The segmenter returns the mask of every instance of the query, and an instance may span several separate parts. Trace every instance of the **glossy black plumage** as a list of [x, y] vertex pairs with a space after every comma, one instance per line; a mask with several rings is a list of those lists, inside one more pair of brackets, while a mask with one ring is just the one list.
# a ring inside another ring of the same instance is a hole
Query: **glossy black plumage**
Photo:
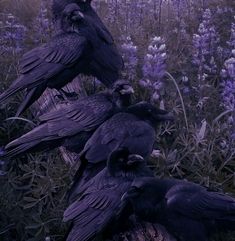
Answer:
[[145, 158], [149, 156], [152, 152], [153, 146], [155, 139], [155, 127], [162, 121], [171, 119], [167, 111], [161, 110], [150, 104], [146, 102], [140, 102], [136, 104], [131, 106], [126, 110], [121, 113], [115, 115], [100, 126], [85, 145], [82, 155], [88, 162], [93, 163], [97, 163], [106, 160], [109, 154], [115, 149], [125, 147], [129, 149], [131, 153], [137, 153]]
[[123, 197], [123, 201], [131, 203], [134, 210], [135, 214], [145, 221], [153, 222], [157, 222], [163, 225], [180, 241], [209, 241], [209, 235], [221, 230], [228, 229], [235, 230], [235, 199], [227, 195], [220, 193], [210, 191], [199, 185], [190, 182], [173, 179], [140, 178], [139, 178], [137, 178], [133, 183], [131, 188]]
[[133, 93], [133, 89], [127, 81], [119, 80], [114, 85], [113, 89], [108, 91], [99, 93], [94, 95], [81, 98], [73, 102], [69, 102], [67, 105], [63, 105], [56, 110], [54, 110], [39, 117], [41, 124], [29, 132], [8, 144], [5, 148], [4, 158], [11, 158], [18, 155], [32, 151], [50, 150], [55, 147], [64, 146], [70, 151], [78, 153], [84, 148], [84, 146], [96, 128], [98, 127], [106, 120], [122, 108], [130, 104], [131, 94]]
[[88, 1], [76, 0], [53, 0], [52, 8], [52, 12], [55, 20], [59, 25], [60, 27], [60, 20], [64, 10], [67, 5], [70, 5], [77, 4], [81, 10], [81, 12], [85, 14], [86, 18], [92, 25], [95, 29], [98, 35], [106, 42], [112, 45], [114, 41], [112, 36], [108, 29], [105, 26], [97, 14], [93, 9], [91, 6], [91, 1], [87, 0]]
[[[117, 50], [115, 45], [106, 32], [100, 31], [100, 26], [101, 20], [93, 20], [91, 16], [86, 15], [79, 6], [79, 4], [70, 4], [63, 10], [61, 18], [59, 20], [61, 23], [61, 30], [47, 43], [30, 51], [23, 56], [20, 62], [20, 75], [4, 93], [0, 95], [0, 103], [1, 103], [19, 91], [26, 90], [26, 97], [16, 114], [19, 115], [41, 96], [47, 87], [59, 90], [64, 86], [75, 78], [79, 74], [92, 75], [96, 77], [108, 87], [112, 86], [114, 82], [118, 79], [119, 73], [123, 66], [123, 61]], [[90, 13], [94, 11], [88, 3], [86, 3]], [[98, 17], [94, 12], [94, 16]]]
[[[64, 221], [72, 221], [72, 225], [67, 238], [67, 241], [85, 241], [98, 239], [103, 240], [102, 237], [106, 230], [107, 226], [112, 224], [108, 229], [114, 229], [113, 225], [117, 224], [122, 215], [126, 215], [128, 211], [124, 205], [120, 211], [119, 208], [122, 195], [128, 190], [132, 182], [135, 177], [152, 176], [152, 172], [147, 167], [143, 158], [134, 154], [129, 154], [129, 151], [125, 149], [122, 149], [115, 151], [111, 154], [106, 168], [99, 173], [81, 188], [74, 198], [73, 202], [66, 210], [64, 214]], [[121, 213], [125, 211], [125, 213]]]
[[[167, 111], [161, 110], [146, 102], [141, 102], [131, 106], [124, 112], [118, 113], [116, 114], [106, 121], [98, 128], [87, 142], [81, 154], [81, 164], [75, 176], [75, 181], [77, 184], [79, 179], [81, 186], [105, 167], [108, 156], [115, 150], [119, 148], [128, 148], [131, 153], [135, 153], [147, 158], [148, 158], [152, 151], [155, 140], [155, 128], [160, 121], [171, 119], [173, 118], [169, 115]], [[73, 199], [73, 193], [77, 192], [78, 185], [71, 187], [70, 195], [70, 199]]]

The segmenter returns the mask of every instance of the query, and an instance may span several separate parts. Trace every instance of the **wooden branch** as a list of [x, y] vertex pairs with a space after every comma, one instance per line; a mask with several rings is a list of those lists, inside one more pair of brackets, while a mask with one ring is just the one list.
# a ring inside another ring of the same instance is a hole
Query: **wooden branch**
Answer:
[[[122, 234], [117, 237], [114, 237], [113, 241], [117, 240], [130, 241], [175, 241], [167, 232], [165, 228], [157, 224], [153, 225], [148, 223], [144, 223], [133, 220], [129, 231]], [[55, 96], [59, 93], [55, 90], [50, 90], [48, 89], [38, 101], [34, 106], [34, 113], [36, 117], [52, 110], [60, 108], [61, 104], [58, 106], [55, 100]], [[77, 158], [77, 154], [68, 152], [64, 147], [60, 147], [60, 151], [65, 162], [71, 164], [69, 165], [74, 165]], [[81, 92], [81, 88], [79, 84], [79, 80], [75, 79], [72, 83], [68, 84], [64, 89], [65, 91], [72, 92]]]
[[132, 220], [132, 224], [128, 231], [124, 233], [121, 233], [118, 237], [114, 237], [111, 241], [160, 241], [176, 241], [167, 231], [164, 227], [158, 224], [154, 224]]

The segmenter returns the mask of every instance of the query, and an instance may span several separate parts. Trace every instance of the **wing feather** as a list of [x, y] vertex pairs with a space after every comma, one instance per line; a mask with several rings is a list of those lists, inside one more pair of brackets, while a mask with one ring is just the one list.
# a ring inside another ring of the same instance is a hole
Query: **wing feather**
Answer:
[[227, 216], [235, 215], [235, 199], [226, 195], [218, 193], [208, 191], [204, 188], [198, 185], [194, 184], [195, 185], [189, 184], [182, 184], [175, 187], [177, 188], [172, 188], [166, 195], [168, 207], [186, 216], [189, 216], [193, 218], [199, 218], [222, 219]]
[[152, 150], [153, 145], [154, 141], [155, 133], [153, 129], [150, 125], [143, 121], [138, 120], [137, 118], [131, 115], [124, 113], [120, 113], [115, 115], [101, 125], [95, 132], [85, 145], [84, 149], [85, 157], [89, 162], [96, 163], [107, 159], [109, 152], [119, 147], [124, 147], [128, 146], [129, 150], [133, 151], [133, 153], [137, 153], [145, 156], [149, 154]]

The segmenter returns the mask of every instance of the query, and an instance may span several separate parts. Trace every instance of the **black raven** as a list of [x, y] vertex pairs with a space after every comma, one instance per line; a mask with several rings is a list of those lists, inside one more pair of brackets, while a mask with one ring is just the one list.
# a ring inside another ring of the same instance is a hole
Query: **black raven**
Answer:
[[112, 36], [99, 17], [92, 7], [91, 4], [91, 0], [53, 0], [52, 8], [52, 12], [55, 20], [59, 26], [59, 30], [61, 27], [60, 20], [64, 13], [64, 9], [69, 5], [77, 4], [86, 17], [88, 20], [96, 30], [97, 34], [108, 43], [113, 44], [114, 41]]
[[170, 115], [167, 111], [159, 109], [152, 105], [148, 103], [143, 101], [129, 107], [124, 111], [115, 115], [102, 124], [95, 132], [85, 145], [82, 155], [88, 162], [93, 163], [97, 163], [101, 161], [107, 160], [108, 155], [114, 150], [121, 147], [125, 147], [129, 149], [131, 153], [135, 153], [139, 154], [145, 158], [149, 156], [152, 152], [153, 146], [155, 139], [155, 128], [161, 121], [170, 120], [172, 119], [172, 115]]
[[235, 230], [235, 199], [227, 195], [221, 193], [213, 192], [201, 186], [191, 182], [174, 179], [159, 179], [145, 177], [147, 178], [139, 178], [135, 179], [130, 189], [123, 197], [123, 201], [131, 203], [135, 214], [145, 221], [152, 222], [157, 222], [163, 225], [180, 241], [209, 241], [209, 235], [218, 231], [219, 230], [228, 229]]
[[[75, 183], [80, 182], [81, 186], [105, 167], [108, 156], [115, 150], [119, 148], [128, 148], [131, 153], [136, 153], [147, 159], [152, 152], [155, 139], [155, 131], [154, 127], [161, 121], [172, 119], [172, 117], [166, 110], [161, 110], [146, 102], [140, 102], [127, 108], [125, 112], [118, 113], [116, 114], [106, 121], [98, 128], [87, 142], [83, 150], [80, 155], [81, 165], [75, 175]], [[78, 186], [79, 185], [73, 186], [70, 191], [69, 200], [73, 198], [74, 194]]]
[[77, 194], [72, 204], [68, 207], [64, 213], [64, 222], [72, 221], [72, 225], [67, 238], [67, 241], [82, 241], [95, 240], [107, 231], [106, 228], [109, 227], [109, 233], [113, 225], [117, 224], [119, 218], [123, 218], [129, 211], [127, 207], [122, 206], [122, 209], [119, 209], [122, 195], [128, 190], [135, 177], [153, 176], [151, 170], [146, 166], [146, 162], [141, 156], [134, 154], [130, 154], [126, 148], [114, 151], [110, 156], [107, 163], [107, 167], [99, 173], [83, 186]]
[[[24, 55], [20, 62], [20, 75], [4, 93], [0, 95], [0, 103], [1, 103], [19, 91], [26, 90], [26, 97], [15, 115], [19, 115], [41, 96], [47, 87], [59, 90], [64, 86], [75, 78], [79, 74], [92, 75], [96, 77], [108, 87], [112, 87], [113, 83], [118, 79], [119, 73], [123, 66], [122, 58], [118, 52], [113, 40], [106, 36], [107, 34], [97, 30], [98, 28], [95, 23], [90, 16], [87, 16], [79, 4], [70, 4], [66, 6], [62, 13], [61, 20], [61, 30], [47, 43], [30, 51]], [[94, 12], [89, 3], [86, 3], [90, 13]]]
[[94, 95], [81, 98], [73, 102], [69, 102], [67, 105], [63, 105], [56, 110], [54, 110], [39, 117], [41, 124], [37, 127], [22, 136], [11, 142], [5, 147], [5, 152], [2, 158], [11, 158], [24, 153], [35, 151], [49, 150], [56, 147], [63, 146], [67, 148], [70, 151], [78, 153], [83, 149], [86, 142], [90, 137], [96, 128], [98, 127], [106, 120], [122, 108], [128, 106], [130, 103], [131, 94], [134, 92], [128, 81], [118, 80], [114, 85], [112, 90], [108, 90]]

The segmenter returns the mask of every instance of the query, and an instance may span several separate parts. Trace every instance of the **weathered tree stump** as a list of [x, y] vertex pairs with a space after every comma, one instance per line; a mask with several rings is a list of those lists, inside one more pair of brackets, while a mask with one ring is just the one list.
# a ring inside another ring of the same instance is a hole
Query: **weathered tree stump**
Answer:
[[162, 241], [176, 241], [167, 231], [164, 227], [158, 224], [153, 224], [144, 222], [140, 222], [132, 220], [132, 223], [128, 230], [124, 233], [121, 233], [118, 238], [114, 237], [113, 241]]
[[[165, 228], [161, 225], [135, 221], [133, 221], [128, 231], [119, 235], [118, 237], [114, 237], [113, 241], [114, 240], [125, 241], [177, 241], [169, 235]], [[64, 104], [58, 104], [55, 100], [55, 96], [59, 93], [55, 90], [50, 90], [48, 89], [38, 101], [34, 106], [33, 112], [36, 117], [40, 115], [48, 112], [54, 109], [62, 108], [60, 107]], [[60, 146], [60, 151], [65, 162], [71, 165], [75, 165], [75, 160], [77, 160], [77, 154], [69, 152], [64, 148]], [[72, 83], [68, 84], [64, 89], [65, 91], [72, 92], [81, 92], [81, 87], [79, 84], [79, 80], [75, 79]]]

